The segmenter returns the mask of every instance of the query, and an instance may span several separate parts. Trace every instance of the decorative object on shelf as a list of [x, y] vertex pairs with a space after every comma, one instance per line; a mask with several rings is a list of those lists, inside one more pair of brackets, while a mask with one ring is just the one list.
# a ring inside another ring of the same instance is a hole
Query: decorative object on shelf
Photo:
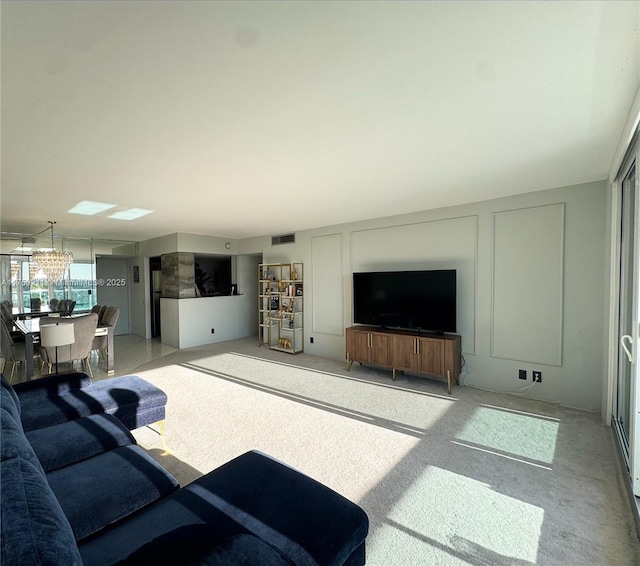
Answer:
[[302, 283], [296, 283], [295, 286], [295, 295], [299, 297], [301, 297], [303, 294], [303, 290]]
[[292, 271], [292, 278], [293, 280], [297, 280], [298, 276], [297, 270], [294, 268]]
[[73, 262], [73, 253], [62, 251], [59, 252], [55, 251], [54, 241], [53, 226], [57, 222], [53, 221], [48, 221], [49, 227], [34, 236], [41, 234], [47, 230], [51, 230], [51, 250], [45, 250], [35, 251], [32, 255], [32, 262], [36, 264], [38, 269], [42, 271], [47, 279], [58, 280], [62, 278]]

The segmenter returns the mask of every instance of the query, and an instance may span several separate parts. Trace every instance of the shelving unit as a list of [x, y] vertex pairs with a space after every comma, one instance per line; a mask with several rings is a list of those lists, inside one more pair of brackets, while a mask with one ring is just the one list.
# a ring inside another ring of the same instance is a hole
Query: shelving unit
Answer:
[[303, 351], [304, 343], [303, 274], [303, 263], [266, 263], [258, 265], [258, 289], [259, 303], [258, 307], [259, 321], [259, 345], [266, 344], [272, 349], [288, 353], [295, 354]]

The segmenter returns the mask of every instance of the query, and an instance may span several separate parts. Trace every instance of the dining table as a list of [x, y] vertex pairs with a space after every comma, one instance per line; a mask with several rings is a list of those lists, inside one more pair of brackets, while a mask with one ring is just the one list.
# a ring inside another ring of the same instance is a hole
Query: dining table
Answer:
[[27, 307], [20, 308], [18, 307], [12, 307], [12, 315], [14, 320], [18, 320], [25, 319], [54, 315], [60, 311], [56, 309], [51, 309], [47, 304], [38, 309], [34, 309]]
[[[40, 343], [40, 317], [28, 319], [18, 319], [14, 321], [15, 328], [21, 332], [25, 340], [25, 377], [29, 382], [34, 374], [34, 366], [33, 362], [34, 352], [34, 344]], [[114, 376], [114, 327], [106, 324], [98, 324], [95, 332], [95, 336], [107, 336], [107, 376]], [[72, 316], [70, 317], [59, 317], [63, 320], [71, 320], [76, 317]]]

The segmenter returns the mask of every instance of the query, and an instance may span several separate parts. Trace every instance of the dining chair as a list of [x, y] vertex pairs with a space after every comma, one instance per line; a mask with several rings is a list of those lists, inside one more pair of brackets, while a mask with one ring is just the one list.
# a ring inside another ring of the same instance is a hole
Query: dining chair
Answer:
[[55, 298], [52, 298], [49, 302], [49, 307], [51, 311], [54, 311], [58, 309], [59, 303], [59, 299]]
[[25, 343], [15, 343], [12, 338], [8, 327], [6, 323], [0, 321], [0, 347], [3, 359], [1, 371], [4, 372], [5, 366], [7, 361], [13, 362], [10, 377], [10, 383], [12, 383], [15, 371], [16, 365], [26, 360]]
[[[68, 362], [81, 361], [83, 367], [88, 374], [93, 377], [92, 371], [89, 362], [89, 356], [98, 322], [98, 315], [95, 313], [90, 313], [85, 315], [76, 317], [67, 322], [74, 324], [75, 342], [68, 347], [62, 347], [57, 350], [49, 348], [42, 348], [50, 373], [55, 362], [62, 363]], [[61, 322], [59, 317], [53, 321]], [[50, 323], [50, 319], [44, 322]]]
[[0, 303], [0, 315], [3, 321], [8, 324], [13, 324], [13, 307], [10, 301], [5, 300]]
[[65, 311], [67, 308], [67, 299], [60, 299], [58, 303], [58, 312], [59, 310], [61, 316], [64, 316]]
[[58, 347], [69, 346], [75, 342], [74, 323], [64, 319], [58, 319], [61, 321], [54, 324], [40, 324], [40, 345], [46, 350], [55, 348], [56, 356], [56, 375], [58, 375]]
[[42, 302], [40, 298], [36, 297], [30, 299], [30, 307], [32, 311], [37, 311], [41, 310], [41, 308]]
[[[100, 324], [111, 326], [115, 329], [120, 313], [120, 309], [113, 307], [106, 307]], [[103, 356], [107, 354], [108, 342], [108, 336], [98, 336], [93, 338], [91, 349], [92, 351], [96, 351]]]
[[[92, 313], [96, 313], [99, 317], [99, 314], [103, 306], [96, 304], [91, 310]], [[100, 321], [100, 318], [99, 319]]]
[[61, 299], [58, 305], [58, 309], [61, 316], [71, 316], [76, 305], [76, 301], [69, 299]]

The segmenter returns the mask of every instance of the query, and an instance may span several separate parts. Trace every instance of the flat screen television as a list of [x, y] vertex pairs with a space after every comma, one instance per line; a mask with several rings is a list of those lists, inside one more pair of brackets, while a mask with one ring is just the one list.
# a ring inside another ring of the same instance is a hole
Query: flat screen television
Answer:
[[456, 270], [424, 270], [418, 271], [367, 272], [353, 273], [353, 289], [354, 323], [384, 327], [417, 330], [440, 333], [449, 332], [456, 332]]

